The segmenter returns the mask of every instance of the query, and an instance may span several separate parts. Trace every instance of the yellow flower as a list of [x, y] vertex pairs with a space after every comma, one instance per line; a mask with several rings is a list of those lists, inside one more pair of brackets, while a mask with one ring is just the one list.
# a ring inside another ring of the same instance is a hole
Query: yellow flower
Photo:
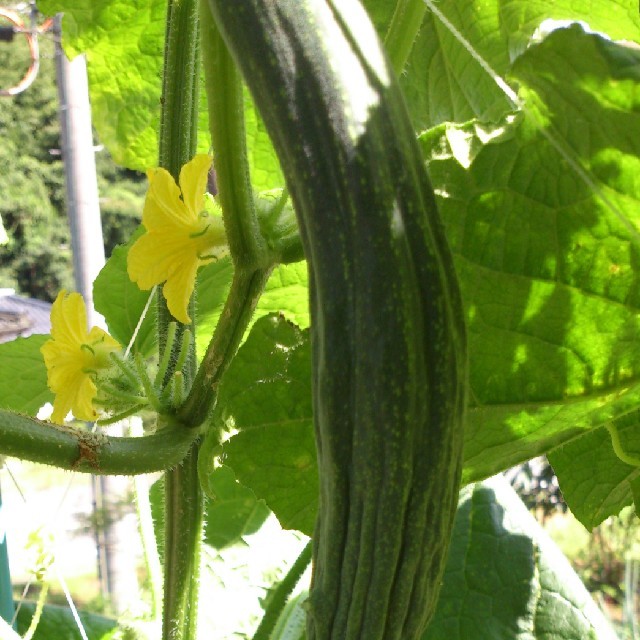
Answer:
[[185, 324], [191, 322], [187, 309], [195, 284], [197, 269], [222, 255], [221, 248], [227, 243], [221, 218], [209, 215], [205, 210], [205, 192], [208, 174], [212, 160], [209, 155], [197, 155], [181, 168], [179, 186], [165, 169], [160, 168], [148, 171], [150, 183], [144, 206], [142, 222], [147, 232], [132, 245], [128, 255], [128, 275], [143, 290], [151, 289], [155, 285], [165, 282], [163, 292], [169, 310], [176, 319]]
[[54, 408], [51, 420], [61, 425], [70, 410], [77, 419], [92, 421], [98, 417], [93, 405], [97, 392], [95, 381], [98, 371], [109, 367], [111, 363], [108, 353], [120, 350], [120, 344], [102, 329], [95, 327], [88, 331], [84, 300], [80, 294], [61, 291], [53, 304], [51, 312], [51, 338], [41, 348], [48, 374], [48, 387], [55, 393]]

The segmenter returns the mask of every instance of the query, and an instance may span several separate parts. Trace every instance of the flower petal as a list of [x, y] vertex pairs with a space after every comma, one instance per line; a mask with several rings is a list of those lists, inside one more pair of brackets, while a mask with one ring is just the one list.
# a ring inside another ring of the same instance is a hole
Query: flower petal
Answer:
[[56, 393], [54, 404], [54, 410], [50, 420], [59, 424], [63, 424], [65, 418], [69, 411], [72, 411], [75, 418], [88, 421], [94, 421], [97, 417], [97, 413], [92, 403], [97, 393], [97, 388], [89, 376], [82, 374], [78, 374], [65, 388]]
[[194, 225], [197, 221], [197, 215], [191, 212], [180, 198], [180, 190], [170, 173], [164, 169], [158, 168], [148, 172], [150, 183], [143, 209], [142, 222], [148, 232], [158, 228], [175, 227], [181, 227], [185, 225]]
[[196, 247], [189, 236], [177, 233], [169, 229], [153, 233], [147, 233], [140, 237], [129, 250], [127, 261], [127, 269], [130, 279], [137, 284], [141, 289], [146, 290], [167, 280], [173, 272], [180, 268], [187, 262], [197, 262]]
[[85, 341], [87, 334], [87, 324], [85, 304], [82, 296], [78, 293], [68, 293], [63, 290], [58, 295], [51, 308], [51, 335], [53, 339], [61, 343], [74, 344], [80, 344]]
[[194, 289], [196, 276], [198, 265], [198, 261], [189, 262], [184, 264], [172, 274], [163, 287], [163, 294], [167, 302], [168, 309], [177, 320], [184, 324], [189, 324], [191, 321], [187, 311], [190, 299]]
[[180, 172], [179, 181], [182, 194], [182, 198], [186, 207], [197, 217], [204, 208], [204, 201], [209, 169], [210, 169], [212, 162], [211, 156], [204, 154], [198, 154], [190, 161], [183, 166]]

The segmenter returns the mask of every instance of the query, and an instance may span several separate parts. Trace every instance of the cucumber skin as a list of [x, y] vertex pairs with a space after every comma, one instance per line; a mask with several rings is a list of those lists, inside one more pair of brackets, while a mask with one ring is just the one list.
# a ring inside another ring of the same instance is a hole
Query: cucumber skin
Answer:
[[215, 21], [243, 73], [275, 145], [295, 205], [309, 270], [312, 331], [314, 417], [320, 476], [320, 504], [314, 544], [314, 571], [308, 609], [307, 638], [321, 640], [418, 639], [435, 607], [457, 502], [460, 476], [467, 369], [464, 319], [453, 263], [424, 164], [398, 85], [382, 53], [367, 15], [356, 0], [209, 0]]

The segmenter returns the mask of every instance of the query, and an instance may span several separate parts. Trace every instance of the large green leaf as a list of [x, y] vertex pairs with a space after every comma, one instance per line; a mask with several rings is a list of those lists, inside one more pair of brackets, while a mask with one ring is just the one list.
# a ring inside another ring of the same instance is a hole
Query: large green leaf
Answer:
[[66, 51], [71, 57], [85, 51], [87, 55], [93, 121], [99, 133], [101, 141], [108, 147], [116, 162], [129, 168], [144, 170], [157, 165], [157, 139], [165, 26], [166, 3], [161, 0], [39, 0], [39, 10], [49, 15], [63, 12], [63, 38]]
[[[158, 136], [166, 9], [167, 0], [39, 0], [39, 9], [48, 15], [64, 12], [63, 35], [65, 50], [71, 57], [83, 52], [87, 53], [93, 121], [102, 141], [118, 163], [126, 167], [143, 171], [157, 165]], [[246, 131], [253, 186], [258, 191], [285, 186], [277, 158], [263, 124], [247, 93], [246, 106]], [[202, 90], [199, 119], [198, 151], [206, 153], [210, 150], [205, 90]]]
[[[71, 610], [65, 607], [46, 604], [32, 640], [82, 640], [83, 636], [78, 627]], [[115, 640], [116, 637], [120, 637], [116, 620], [95, 614], [81, 611], [79, 614], [87, 640]], [[27, 630], [35, 610], [35, 603], [24, 602], [20, 607], [17, 618], [17, 629], [20, 634], [24, 634]]]
[[311, 536], [314, 527], [318, 493], [315, 445], [312, 424], [310, 363], [310, 350], [307, 332], [303, 332], [280, 316], [266, 316], [257, 321], [223, 379], [220, 389], [216, 419], [224, 421], [239, 432], [223, 445], [224, 460], [234, 471], [241, 482], [252, 489], [275, 513], [283, 527], [297, 529]]
[[209, 476], [209, 491], [214, 498], [207, 501], [204, 542], [218, 550], [237, 543], [243, 541], [244, 536], [255, 533], [261, 526], [269, 515], [270, 511], [262, 500], [257, 500], [253, 492], [237, 482], [231, 469], [222, 465], [214, 470]]
[[0, 361], [2, 365], [0, 369], [0, 407], [31, 415], [35, 415], [40, 407], [49, 402], [53, 402], [53, 395], [47, 387], [47, 372], [40, 349], [50, 336], [46, 335], [33, 335], [26, 338], [18, 338], [10, 342], [0, 344]]
[[[603, 32], [616, 39], [638, 40], [640, 36], [640, 17], [636, 0], [587, 0], [577, 3], [572, 0], [553, 0], [542, 2], [527, 0], [470, 0], [463, 2], [455, 0], [439, 0], [434, 5], [491, 67], [498, 74], [505, 75], [515, 57], [521, 54], [538, 27], [545, 19], [587, 21], [592, 29]], [[438, 16], [428, 11], [401, 81], [417, 131], [421, 131], [445, 121], [461, 122], [475, 117], [485, 120], [496, 120], [509, 109], [509, 102], [494, 80], [472, 56], [466, 47], [447, 27]], [[378, 1], [370, 0], [382, 25], [385, 15]]]
[[463, 490], [456, 517], [450, 551], [436, 613], [422, 640], [469, 640], [550, 640], [557, 637], [566, 640], [616, 640], [615, 635], [566, 558], [533, 518], [515, 492], [501, 476]]
[[277, 156], [262, 120], [255, 107], [250, 95], [247, 90], [245, 100], [245, 117], [248, 155], [252, 184], [255, 191], [264, 191], [284, 186], [284, 179]]
[[[638, 53], [576, 29], [558, 31], [518, 59], [513, 72], [526, 90], [531, 115], [511, 125], [510, 135], [492, 138], [473, 124], [457, 128], [446, 126], [421, 137], [453, 251], [467, 311], [470, 354], [470, 407], [465, 445], [465, 482], [478, 479], [555, 447], [571, 437], [634, 409], [640, 401], [639, 342], [638, 233], [640, 126], [636, 84]], [[548, 139], [564, 146], [592, 177], [587, 184]]]

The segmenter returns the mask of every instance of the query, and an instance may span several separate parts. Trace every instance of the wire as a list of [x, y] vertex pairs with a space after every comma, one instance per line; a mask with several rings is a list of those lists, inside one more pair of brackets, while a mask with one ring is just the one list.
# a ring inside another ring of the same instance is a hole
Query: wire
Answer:
[[32, 9], [31, 20], [31, 25], [27, 28], [23, 20], [18, 13], [4, 7], [0, 7], [0, 17], [11, 23], [14, 33], [20, 33], [24, 35], [27, 41], [29, 47], [30, 57], [30, 65], [23, 77], [17, 84], [7, 89], [0, 89], [0, 96], [7, 97], [12, 97], [26, 90], [33, 82], [37, 76], [39, 69], [39, 63], [40, 57], [38, 39], [38, 35], [49, 31], [53, 26], [54, 22], [52, 18], [47, 18], [39, 28], [35, 24], [35, 16], [36, 10]]

